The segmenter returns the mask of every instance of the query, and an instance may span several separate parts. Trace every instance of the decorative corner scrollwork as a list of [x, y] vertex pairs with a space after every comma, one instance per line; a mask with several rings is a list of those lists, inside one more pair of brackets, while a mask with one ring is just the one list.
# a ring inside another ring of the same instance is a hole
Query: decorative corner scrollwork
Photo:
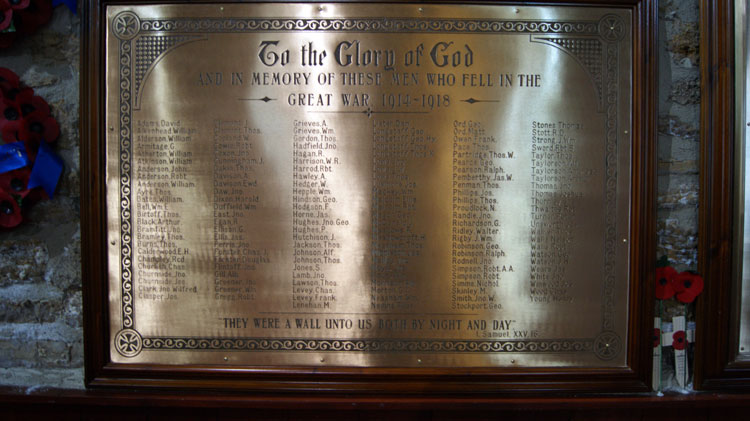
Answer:
[[559, 49], [574, 58], [583, 68], [589, 76], [595, 88], [598, 99], [598, 105], [600, 109], [603, 107], [604, 98], [603, 77], [603, 49], [601, 40], [596, 37], [571, 37], [549, 36], [532, 36], [531, 41], [542, 43], [553, 46]]
[[153, 69], [160, 60], [176, 48], [187, 43], [201, 39], [205, 39], [198, 36], [181, 36], [159, 35], [144, 35], [135, 41], [134, 60], [134, 109], [140, 109], [140, 102], [143, 85]]

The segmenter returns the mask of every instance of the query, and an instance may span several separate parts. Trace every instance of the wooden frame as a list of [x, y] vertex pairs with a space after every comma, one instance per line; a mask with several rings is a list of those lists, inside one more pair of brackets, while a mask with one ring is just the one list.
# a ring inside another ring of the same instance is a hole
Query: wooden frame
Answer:
[[[619, 369], [554, 368], [534, 369], [451, 369], [271, 367], [231, 367], [132, 365], [112, 363], [109, 358], [107, 303], [107, 281], [106, 226], [104, 158], [104, 56], [105, 11], [108, 5], [136, 2], [86, 0], [82, 10], [81, 146], [82, 253], [84, 270], [85, 380], [88, 387], [206, 388], [235, 389], [270, 392], [412, 394], [495, 395], [505, 393], [581, 393], [644, 392], [649, 390], [651, 365], [651, 335], [653, 320], [653, 273], [655, 250], [656, 71], [657, 0], [580, 1], [576, 4], [601, 4], [630, 9], [633, 16], [633, 128], [631, 182], [632, 187], [629, 306], [627, 366]], [[498, 4], [503, 2], [477, 2], [477, 4]], [[559, 2], [553, 4], [570, 5], [574, 2]]]
[[733, 0], [705, 1], [701, 2], [701, 87], [702, 92], [701, 127], [701, 185], [699, 239], [699, 270], [705, 277], [707, 286], [703, 296], [698, 302], [697, 315], [695, 389], [714, 390], [750, 390], [750, 364], [737, 361], [736, 349], [738, 332], [733, 332], [736, 303], [734, 297], [735, 263], [733, 255], [734, 241], [734, 191], [736, 170], [734, 145], [735, 141], [734, 17]]

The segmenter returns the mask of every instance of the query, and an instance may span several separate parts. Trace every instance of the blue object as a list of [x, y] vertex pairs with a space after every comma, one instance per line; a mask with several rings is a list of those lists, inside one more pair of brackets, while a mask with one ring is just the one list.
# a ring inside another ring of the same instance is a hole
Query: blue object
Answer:
[[77, 14], [77, 0], [52, 0], [52, 6], [53, 8], [58, 6], [61, 4], [65, 4], [70, 10], [74, 15]]
[[53, 152], [46, 142], [41, 142], [37, 155], [28, 183], [28, 188], [30, 189], [41, 185], [49, 197], [52, 198], [63, 169], [63, 160]]
[[22, 141], [10, 143], [0, 145], [0, 174], [28, 166], [31, 162], [27, 155], [25, 147]]

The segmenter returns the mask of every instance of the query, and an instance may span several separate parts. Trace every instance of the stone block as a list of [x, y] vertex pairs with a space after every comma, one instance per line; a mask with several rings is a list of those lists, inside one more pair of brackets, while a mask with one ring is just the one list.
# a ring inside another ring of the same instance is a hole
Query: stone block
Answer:
[[63, 323], [55, 322], [53, 323], [0, 323], [0, 362], [0, 366], [5, 367], [19, 366], [28, 367], [71, 367], [73, 345], [82, 341], [82, 328], [73, 328]]
[[699, 22], [700, 18], [700, 13], [697, 0], [664, 0], [659, 3], [659, 20], [663, 22], [679, 21], [682, 22]]
[[700, 80], [698, 76], [695, 76], [676, 80], [672, 85], [672, 90], [670, 94], [669, 99], [675, 102], [683, 105], [690, 104], [700, 104]]
[[[658, 121], [658, 133], [661, 135], [667, 135], [680, 138], [685, 140], [698, 141], [700, 136], [699, 125], [699, 108], [696, 110], [689, 110], [691, 111], [688, 116], [691, 120], [684, 121], [681, 117], [674, 114], [660, 114]], [[698, 113], [695, 115], [691, 114]]]
[[662, 175], [658, 176], [658, 185], [657, 202], [660, 209], [664, 208], [669, 209], [688, 207], [697, 208], [698, 202], [699, 178], [697, 174], [672, 174], [670, 175]]
[[36, 239], [26, 239], [22, 240], [11, 238], [0, 242], [0, 283], [0, 287], [18, 283], [29, 283], [38, 282], [43, 279], [45, 267], [49, 258], [45, 244], [41, 241]]
[[0, 367], [30, 367], [35, 365], [36, 357], [36, 349], [27, 342], [21, 342], [8, 338], [0, 338]]
[[72, 223], [65, 226], [58, 226], [55, 230], [51, 230], [50, 235], [47, 239], [51, 257], [43, 278], [48, 284], [53, 285], [63, 291], [72, 289], [79, 291], [81, 287], [80, 229], [77, 223]]
[[[671, 57], [674, 62], [679, 63], [681, 67], [691, 67], [695, 65], [699, 62], [699, 41], [700, 31], [698, 22], [691, 22], [673, 21], [666, 24], [668, 37], [667, 46], [667, 50], [671, 53]], [[686, 64], [689, 59], [689, 65]]]
[[63, 294], [59, 289], [42, 284], [21, 284], [0, 288], [0, 323], [48, 323], [56, 321], [63, 309]]
[[81, 291], [69, 292], [66, 298], [61, 317], [62, 322], [71, 327], [78, 328], [82, 327], [82, 295]]
[[691, 208], [665, 209], [660, 209], [657, 214], [657, 257], [667, 256], [671, 264], [679, 270], [685, 270], [694, 268], [697, 263], [697, 242], [698, 238], [697, 225], [698, 213], [696, 207]]
[[0, 385], [7, 385], [25, 387], [27, 392], [42, 390], [47, 388], [70, 389], [84, 389], [83, 376], [83, 371], [79, 368], [52, 368], [40, 369], [20, 367], [12, 367], [10, 368], [0, 368]]
[[84, 364], [84, 350], [83, 341], [81, 337], [81, 340], [75, 341], [70, 344], [70, 359], [68, 367], [82, 367]]
[[50, 340], [39, 340], [35, 342], [36, 356], [36, 362], [35, 366], [46, 367], [69, 367], [71, 362], [71, 344], [65, 342]]
[[[696, 167], [693, 172], [698, 173], [697, 162], [699, 157], [700, 145], [697, 139], [687, 139], [664, 134], [658, 135], [658, 145], [657, 147], [659, 164], [664, 163], [695, 162]], [[681, 170], [675, 167], [675, 173], [688, 172], [688, 169]]]

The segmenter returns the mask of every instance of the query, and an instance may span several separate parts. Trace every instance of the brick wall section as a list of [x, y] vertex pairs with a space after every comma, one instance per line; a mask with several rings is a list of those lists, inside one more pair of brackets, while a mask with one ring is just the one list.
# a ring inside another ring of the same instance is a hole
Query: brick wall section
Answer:
[[[80, 267], [80, 217], [78, 183], [78, 132], [79, 20], [63, 7], [56, 9], [52, 23], [37, 34], [0, 53], [0, 66], [11, 68], [51, 104], [63, 131], [56, 149], [65, 161], [65, 172], [55, 200], [37, 203], [24, 226], [10, 232], [0, 232], [0, 383], [30, 387], [82, 388], [81, 272]], [[700, 101], [698, 55], [698, 0], [662, 0], [660, 7], [660, 88], [658, 156], [658, 254], [668, 256], [681, 270], [695, 267], [697, 252], [697, 208], [698, 186], [699, 116]]]

